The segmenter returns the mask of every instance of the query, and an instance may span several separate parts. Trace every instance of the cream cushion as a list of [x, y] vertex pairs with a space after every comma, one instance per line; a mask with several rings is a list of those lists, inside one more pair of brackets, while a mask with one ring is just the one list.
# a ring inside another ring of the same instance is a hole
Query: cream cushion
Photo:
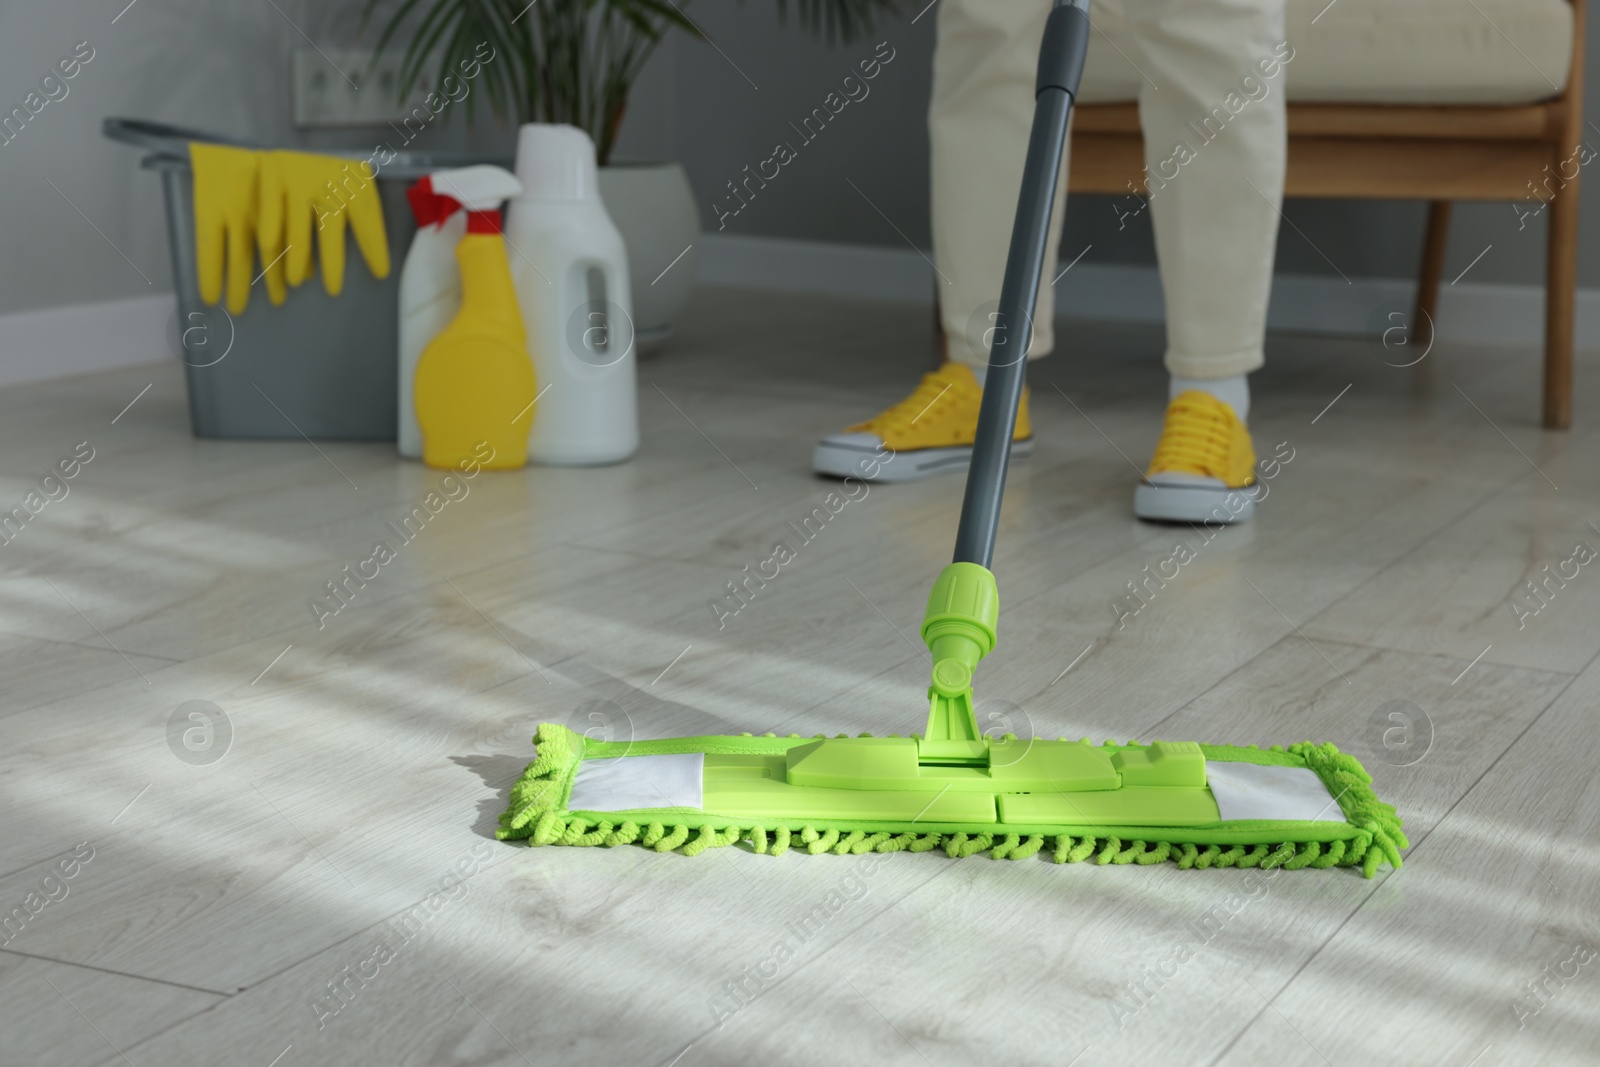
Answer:
[[[1566, 85], [1572, 51], [1573, 13], [1568, 0], [1332, 0], [1286, 0], [1287, 37], [1296, 53], [1283, 70], [1288, 97], [1291, 101], [1408, 104], [1524, 104], [1558, 95]], [[1145, 82], [1138, 70], [1139, 50], [1125, 21], [1123, 0], [1092, 0], [1093, 32], [1080, 97], [1083, 103], [1133, 102]]]

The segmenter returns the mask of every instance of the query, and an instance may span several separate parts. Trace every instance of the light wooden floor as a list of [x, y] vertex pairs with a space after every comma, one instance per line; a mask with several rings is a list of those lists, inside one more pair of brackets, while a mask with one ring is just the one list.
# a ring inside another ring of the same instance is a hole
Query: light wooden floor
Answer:
[[[813, 439], [902, 394], [926, 359], [926, 313], [912, 308], [706, 290], [671, 350], [641, 365], [642, 451], [628, 466], [480, 477], [319, 631], [306, 604], [439, 483], [383, 446], [194, 441], [176, 363], [0, 391], [0, 501], [8, 505], [82, 440], [96, 457], [0, 555], [0, 916], [26, 915], [0, 950], [0, 1060], [29, 1065], [580, 1064], [1511, 1064], [1592, 1063], [1600, 1046], [1600, 957], [1599, 871], [1600, 562], [1585, 567], [1521, 630], [1508, 603], [1526, 577], [1600, 541], [1600, 366], [1581, 365], [1577, 431], [1539, 432], [1535, 352], [1446, 346], [1414, 369], [1388, 368], [1366, 342], [1279, 337], [1255, 382], [1257, 443], [1294, 449], [1253, 525], [1220, 534], [1120, 630], [1109, 602], [1194, 532], [1142, 525], [1129, 516], [1132, 482], [1160, 423], [1159, 331], [1086, 325], [1032, 377], [1039, 452], [1014, 470], [999, 553], [1003, 641], [980, 676], [981, 712], [1024, 733], [1255, 743], [1331, 740], [1366, 759], [1382, 794], [1400, 806], [1414, 845], [1402, 873], [1296, 872], [1263, 883], [1246, 873], [897, 856], [884, 863], [718, 849], [701, 857], [495, 845], [489, 835], [541, 719], [615, 737], [712, 732], [903, 731], [920, 727], [927, 663], [912, 643], [926, 591], [951, 546], [961, 479], [877, 488], [845, 509], [722, 631], [705, 604], [822, 500], [830, 486], [807, 474]], [[187, 701], [213, 701], [231, 723], [232, 745], [218, 762], [192, 766], [168, 748], [168, 719]], [[1418, 721], [1410, 753], [1382, 741], [1395, 700]], [[64, 881], [49, 872], [81, 843], [93, 856]], [[760, 994], [742, 1005], [727, 990], [742, 978]]]

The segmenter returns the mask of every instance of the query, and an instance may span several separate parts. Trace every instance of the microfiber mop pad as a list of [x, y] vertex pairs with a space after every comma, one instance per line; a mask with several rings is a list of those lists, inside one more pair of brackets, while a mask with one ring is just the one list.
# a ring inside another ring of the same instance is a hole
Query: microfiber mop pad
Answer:
[[[742, 735], [622, 742], [594, 741], [557, 724], [542, 724], [535, 739], [537, 757], [512, 790], [509, 809], [500, 817], [499, 839], [528, 839], [531, 845], [637, 845], [690, 855], [747, 841], [757, 853], [778, 855], [791, 848], [813, 854], [944, 850], [952, 858], [986, 852], [993, 858], [1021, 860], [1041, 852], [1058, 863], [1091, 860], [1099, 864], [1174, 862], [1181, 869], [1219, 867], [1359, 867], [1370, 878], [1385, 860], [1398, 869], [1407, 841], [1394, 808], [1378, 799], [1360, 762], [1327, 743], [1270, 748], [1199, 745], [1221, 818], [1194, 825], [1158, 827], [1117, 823], [1091, 810], [1070, 821], [1029, 820], [986, 822], [960, 818], [960, 810], [875, 819], [869, 811], [885, 794], [840, 790], [848, 800], [837, 817], [785, 818], [765, 803], [761, 815], [737, 809], [738, 800], [750, 794], [718, 787], [718, 779], [738, 781], [738, 767], [755, 759], [781, 764], [791, 750], [823, 738]], [[1104, 753], [1147, 752], [1155, 746], [1074, 743]], [[1086, 808], [1090, 793], [1063, 794]]]

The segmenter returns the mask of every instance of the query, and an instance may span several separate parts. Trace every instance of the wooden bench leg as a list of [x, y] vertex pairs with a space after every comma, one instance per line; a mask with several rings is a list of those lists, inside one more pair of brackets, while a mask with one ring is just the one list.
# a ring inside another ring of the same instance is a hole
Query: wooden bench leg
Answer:
[[1578, 182], [1575, 176], [1550, 202], [1550, 217], [1547, 238], [1546, 309], [1543, 396], [1543, 425], [1550, 429], [1568, 429], [1571, 423], [1575, 297], [1578, 238]]
[[1412, 343], [1426, 348], [1433, 343], [1437, 311], [1437, 298], [1447, 244], [1452, 202], [1444, 200], [1430, 201], [1422, 258], [1417, 287], [1413, 320]]

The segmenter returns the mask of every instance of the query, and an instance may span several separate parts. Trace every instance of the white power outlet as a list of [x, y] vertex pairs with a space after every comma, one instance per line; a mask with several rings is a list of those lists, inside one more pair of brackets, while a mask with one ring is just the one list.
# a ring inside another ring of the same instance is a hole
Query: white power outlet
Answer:
[[388, 53], [374, 62], [371, 52], [299, 48], [291, 56], [292, 112], [294, 125], [301, 127], [340, 127], [380, 125], [401, 119], [408, 111], [397, 101], [400, 61], [399, 52]]

